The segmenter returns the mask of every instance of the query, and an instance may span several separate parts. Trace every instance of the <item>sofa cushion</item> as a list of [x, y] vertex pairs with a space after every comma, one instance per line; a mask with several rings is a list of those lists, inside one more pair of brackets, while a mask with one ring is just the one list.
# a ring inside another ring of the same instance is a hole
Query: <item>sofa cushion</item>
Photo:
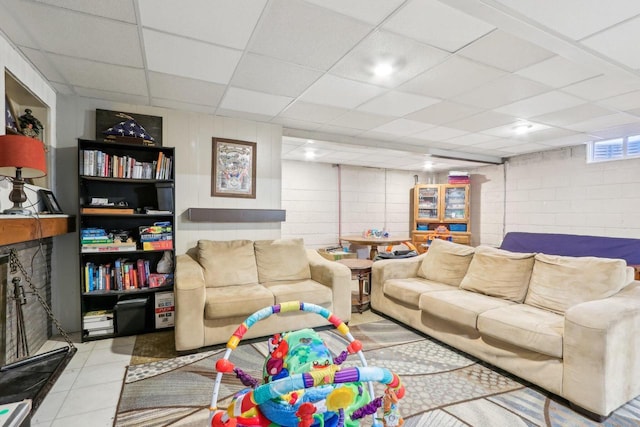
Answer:
[[308, 278], [307, 280], [298, 281], [290, 281], [270, 282], [262, 284], [274, 295], [276, 304], [288, 301], [300, 301], [325, 306], [332, 303], [333, 294], [331, 288]]
[[464, 245], [458, 244], [440, 239], [434, 239], [430, 245], [425, 257], [418, 272], [418, 276], [434, 281], [454, 286], [459, 286], [468, 269], [474, 253], [474, 248]]
[[197, 250], [198, 261], [203, 268], [206, 287], [217, 287], [237, 285], [258, 284], [258, 276], [256, 262], [252, 240], [213, 241], [209, 240], [199, 240]]
[[311, 278], [309, 263], [303, 241], [303, 239], [282, 239], [280, 240], [259, 240], [254, 242], [256, 260], [257, 264], [259, 282], [263, 283], [284, 280], [303, 280]]
[[485, 246], [477, 246], [475, 252], [466, 274], [459, 285], [463, 289], [517, 302], [521, 302], [525, 299], [533, 267], [535, 253], [516, 253]]
[[453, 286], [427, 280], [420, 278], [406, 278], [404, 279], [390, 279], [384, 282], [383, 287], [383, 293], [388, 297], [402, 302], [414, 307], [418, 307], [421, 294], [428, 292], [454, 290]]
[[513, 302], [476, 293], [466, 291], [459, 289], [448, 291], [423, 293], [419, 299], [419, 308], [424, 312], [432, 315], [473, 329], [477, 329], [477, 321], [478, 315], [488, 310], [514, 304]]
[[529, 305], [553, 311], [562, 314], [571, 306], [588, 301], [606, 298], [620, 291], [627, 283], [627, 275], [626, 264], [625, 260], [591, 257], [574, 257], [540, 254], [536, 255], [527, 295], [524, 302]]
[[258, 284], [251, 285], [218, 287], [206, 289], [204, 318], [210, 320], [241, 316], [246, 317], [252, 314], [259, 309], [273, 305], [275, 301], [273, 293], [263, 286]]
[[563, 340], [564, 316], [523, 304], [514, 304], [509, 306], [486, 311], [478, 316], [478, 331], [484, 336], [491, 337], [510, 344], [553, 357], [562, 358], [563, 354]]

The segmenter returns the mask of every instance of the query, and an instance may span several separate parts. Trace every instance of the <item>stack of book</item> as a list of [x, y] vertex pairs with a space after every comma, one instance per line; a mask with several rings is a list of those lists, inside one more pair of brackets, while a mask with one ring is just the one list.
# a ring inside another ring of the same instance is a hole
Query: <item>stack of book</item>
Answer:
[[169, 250], [173, 249], [173, 241], [172, 226], [170, 222], [157, 222], [150, 226], [143, 226], [139, 227], [140, 242], [141, 241], [143, 250]]
[[85, 313], [83, 317], [83, 328], [86, 335], [90, 337], [112, 334], [114, 333], [114, 320], [113, 311], [109, 310], [98, 310], [94, 311], [90, 311]]
[[104, 252], [110, 252], [135, 251], [137, 247], [135, 242], [122, 242], [118, 239], [113, 239], [104, 229], [98, 228], [81, 228], [81, 253]]
[[450, 171], [448, 175], [448, 183], [451, 184], [469, 184], [470, 182], [470, 177], [469, 172], [459, 171]]

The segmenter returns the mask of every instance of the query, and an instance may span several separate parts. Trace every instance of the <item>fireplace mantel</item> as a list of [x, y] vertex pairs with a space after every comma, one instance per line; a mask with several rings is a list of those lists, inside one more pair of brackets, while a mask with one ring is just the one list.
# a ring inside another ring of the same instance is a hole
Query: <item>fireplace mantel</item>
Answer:
[[0, 246], [13, 244], [70, 233], [75, 231], [75, 216], [63, 215], [40, 215], [39, 217], [29, 216], [0, 215]]

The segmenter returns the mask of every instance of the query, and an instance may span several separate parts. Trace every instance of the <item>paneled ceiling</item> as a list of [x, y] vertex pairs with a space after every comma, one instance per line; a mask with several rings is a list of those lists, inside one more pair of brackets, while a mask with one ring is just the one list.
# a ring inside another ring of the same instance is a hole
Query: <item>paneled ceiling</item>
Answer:
[[[580, 144], [594, 140], [640, 133], [640, 1], [634, 0], [285, 0], [1, 0], [0, 28], [25, 57], [63, 94], [214, 114], [280, 124], [284, 127], [283, 159], [306, 159], [313, 152], [317, 161], [419, 170], [429, 161], [435, 171], [498, 161], [511, 156]], [[391, 75], [377, 76], [373, 69], [381, 63], [391, 67]]]

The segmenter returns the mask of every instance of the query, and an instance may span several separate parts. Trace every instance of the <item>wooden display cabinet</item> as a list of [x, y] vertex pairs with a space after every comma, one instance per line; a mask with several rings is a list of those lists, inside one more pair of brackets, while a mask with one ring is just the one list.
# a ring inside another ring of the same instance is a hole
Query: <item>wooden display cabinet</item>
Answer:
[[469, 195], [471, 187], [467, 184], [419, 184], [411, 189], [410, 202], [410, 226], [412, 241], [420, 253], [426, 252], [428, 242], [434, 238], [450, 238], [454, 243], [471, 244], [470, 216]]

